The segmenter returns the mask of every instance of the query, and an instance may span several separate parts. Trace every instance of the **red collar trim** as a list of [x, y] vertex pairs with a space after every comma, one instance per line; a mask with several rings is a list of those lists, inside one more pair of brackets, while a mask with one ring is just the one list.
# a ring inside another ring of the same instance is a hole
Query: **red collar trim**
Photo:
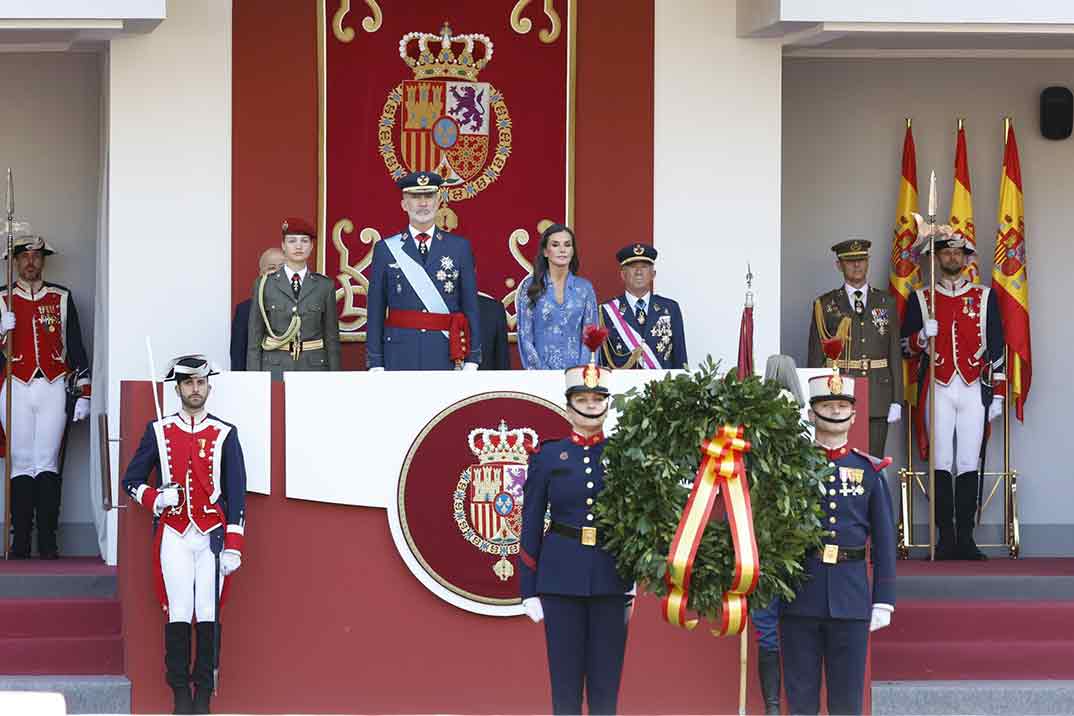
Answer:
[[833, 461], [844, 457], [849, 454], [849, 450], [846, 444], [845, 444], [837, 448], [825, 448], [828, 460]]
[[602, 431], [588, 438], [583, 436], [576, 432], [571, 432], [570, 439], [574, 444], [582, 446], [591, 446], [596, 445], [604, 441], [605, 437]]

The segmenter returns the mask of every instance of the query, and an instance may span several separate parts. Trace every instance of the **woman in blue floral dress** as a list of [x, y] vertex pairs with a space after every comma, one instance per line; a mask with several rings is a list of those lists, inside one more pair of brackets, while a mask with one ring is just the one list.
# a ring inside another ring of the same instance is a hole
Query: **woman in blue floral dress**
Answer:
[[519, 286], [516, 300], [518, 324], [518, 339], [521, 364], [526, 369], [549, 369], [560, 370], [587, 363], [590, 355], [582, 340], [583, 327], [598, 323], [596, 298], [592, 283], [578, 275], [579, 261], [574, 232], [564, 224], [553, 224], [543, 232], [533, 274], [525, 278]]

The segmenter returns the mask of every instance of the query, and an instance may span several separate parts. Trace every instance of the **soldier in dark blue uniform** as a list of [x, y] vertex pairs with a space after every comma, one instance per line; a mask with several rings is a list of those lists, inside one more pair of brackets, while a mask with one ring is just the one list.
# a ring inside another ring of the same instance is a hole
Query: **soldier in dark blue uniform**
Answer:
[[603, 348], [603, 363], [615, 368], [681, 369], [688, 365], [682, 315], [677, 301], [652, 293], [657, 251], [650, 244], [633, 243], [619, 250], [616, 255], [625, 289], [623, 294], [601, 305], [600, 310], [600, 321], [611, 333]]
[[[823, 504], [829, 531], [824, 548], [807, 556], [805, 567], [807, 578], [793, 600], [782, 605], [781, 633], [784, 679], [791, 714], [818, 714], [822, 668], [825, 675], [829, 714], [860, 714], [862, 710], [866, 658], [869, 632], [889, 625], [895, 602], [895, 532], [892, 504], [882, 470], [889, 462], [847, 448], [847, 436], [855, 415], [853, 380], [836, 373], [810, 379], [810, 416], [816, 428], [816, 444], [825, 450], [834, 473], [829, 478]], [[865, 560], [867, 540], [871, 542], [873, 581], [871, 593]]]
[[[574, 430], [568, 438], [545, 442], [530, 459], [524, 495], [519, 568], [521, 594], [526, 612], [536, 623], [544, 618], [554, 714], [581, 714], [584, 690], [590, 714], [615, 714], [629, 619], [633, 604], [632, 586], [617, 573], [614, 557], [601, 547], [601, 537], [594, 526], [593, 505], [604, 484], [603, 425], [608, 407], [610, 370], [592, 364], [566, 370], [568, 414]], [[546, 509], [550, 509], [552, 523], [547, 535], [543, 532]]]
[[367, 304], [367, 366], [369, 370], [476, 370], [481, 361], [481, 335], [474, 260], [469, 242], [462, 237], [443, 231], [434, 225], [440, 203], [439, 189], [444, 180], [435, 173], [415, 172], [400, 179], [398, 185], [402, 192], [401, 206], [410, 219], [406, 230], [375, 244]]

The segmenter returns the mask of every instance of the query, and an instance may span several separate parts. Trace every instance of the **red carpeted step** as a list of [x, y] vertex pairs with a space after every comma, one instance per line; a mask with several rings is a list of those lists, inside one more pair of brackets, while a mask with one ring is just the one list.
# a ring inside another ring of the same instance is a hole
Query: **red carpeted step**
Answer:
[[64, 675], [77, 674], [88, 675], [124, 673], [122, 639], [118, 634], [114, 636], [64, 638], [58, 637], [20, 637], [0, 638], [0, 672], [9, 675]]
[[121, 628], [121, 614], [119, 601], [115, 599], [0, 599], [0, 639], [11, 637], [94, 637], [120, 636]]
[[914, 642], [933, 643], [947, 639], [964, 640], [977, 637], [994, 641], [1005, 640], [1074, 640], [1074, 601], [1006, 601], [992, 600], [970, 601], [918, 601], [902, 600], [897, 603], [891, 626], [873, 635], [874, 647], [897, 642]]
[[1074, 641], [1049, 640], [1001, 641], [972, 638], [972, 634], [967, 634], [968, 639], [954, 640], [939, 636], [931, 642], [898, 642], [874, 645], [871, 653], [872, 679], [876, 681], [971, 680], [1074, 680]]

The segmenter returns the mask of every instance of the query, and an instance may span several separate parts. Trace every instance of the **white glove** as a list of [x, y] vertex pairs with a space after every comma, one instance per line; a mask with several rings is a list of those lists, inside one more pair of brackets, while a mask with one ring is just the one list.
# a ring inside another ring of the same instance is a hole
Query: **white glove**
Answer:
[[934, 337], [938, 335], [938, 322], [934, 319], [925, 319], [922, 331], [925, 337], [930, 338]]
[[74, 422], [78, 422], [88, 417], [90, 413], [90, 399], [87, 397], [79, 397], [74, 406], [72, 419]]
[[227, 576], [238, 570], [241, 565], [241, 554], [233, 550], [225, 550], [221, 553], [220, 560], [221, 572], [223, 576]]
[[385, 368], [382, 366], [377, 366], [379, 367], [375, 367], [369, 368], [367, 372], [372, 373], [377, 373], [384, 372]]
[[167, 508], [179, 505], [179, 494], [178, 489], [172, 488], [167, 488], [160, 490], [155, 500], [153, 508], [155, 514], [159, 515]]
[[887, 419], [887, 423], [895, 423], [900, 421], [902, 415], [901, 404], [897, 403], [890, 404]]
[[471, 362], [464, 362], [462, 370], [466, 372], [472, 372], [478, 370], [479, 364]]
[[544, 618], [543, 608], [538, 597], [532, 597], [523, 599], [522, 604], [526, 614], [535, 624], [541, 622]]
[[3, 311], [0, 315], [0, 328], [5, 333], [14, 329], [16, 325], [16, 317], [14, 313], [10, 311]]
[[875, 631], [889, 626], [894, 608], [891, 604], [877, 603], [872, 605], [870, 628], [870, 632]]
[[991, 422], [1001, 415], [1003, 410], [1003, 398], [999, 396], [994, 396], [988, 409], [988, 421]]

